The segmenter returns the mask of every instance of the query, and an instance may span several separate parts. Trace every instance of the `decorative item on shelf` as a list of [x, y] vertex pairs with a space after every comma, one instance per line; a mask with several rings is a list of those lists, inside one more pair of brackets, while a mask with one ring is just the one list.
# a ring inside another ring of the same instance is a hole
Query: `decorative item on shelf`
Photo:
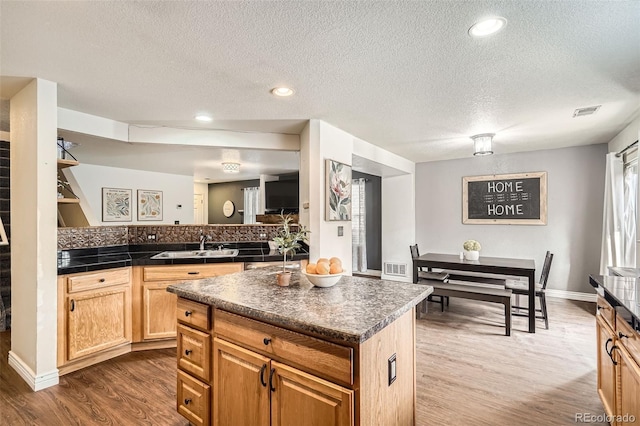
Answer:
[[78, 199], [78, 197], [74, 194], [68, 181], [66, 181], [62, 179], [58, 175], [57, 182], [57, 189], [58, 187], [57, 197], [58, 199], [69, 198]]
[[293, 256], [300, 247], [300, 241], [307, 241], [309, 231], [302, 225], [298, 225], [298, 231], [292, 231], [291, 226], [292, 219], [290, 215], [281, 214], [281, 227], [278, 231], [277, 236], [273, 238], [273, 242], [277, 244], [279, 252], [283, 255], [283, 271], [277, 274], [277, 282], [279, 286], [288, 286], [291, 278], [291, 271], [286, 271], [286, 265], [287, 255], [289, 252]]
[[464, 259], [474, 261], [479, 259], [479, 251], [481, 250], [481, 246], [479, 242], [475, 240], [468, 240], [463, 243], [464, 253]]
[[69, 152], [69, 149], [73, 148], [78, 146], [80, 144], [74, 142], [66, 141], [61, 137], [57, 137], [57, 157], [60, 159], [64, 159], [71, 158], [76, 161], [78, 160]]

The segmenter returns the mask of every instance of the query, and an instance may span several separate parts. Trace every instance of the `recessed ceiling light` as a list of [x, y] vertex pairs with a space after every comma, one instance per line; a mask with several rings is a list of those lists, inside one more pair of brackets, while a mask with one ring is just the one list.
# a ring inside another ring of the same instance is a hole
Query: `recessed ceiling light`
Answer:
[[490, 35], [495, 33], [502, 29], [506, 25], [507, 21], [504, 17], [493, 17], [485, 19], [474, 24], [468, 31], [469, 35], [473, 37], [482, 37]]
[[277, 87], [270, 90], [273, 95], [281, 97], [285, 97], [290, 96], [294, 94], [294, 90], [290, 88], [286, 87]]
[[206, 114], [199, 114], [194, 117], [195, 119], [195, 120], [203, 122], [210, 122], [213, 120], [212, 117]]

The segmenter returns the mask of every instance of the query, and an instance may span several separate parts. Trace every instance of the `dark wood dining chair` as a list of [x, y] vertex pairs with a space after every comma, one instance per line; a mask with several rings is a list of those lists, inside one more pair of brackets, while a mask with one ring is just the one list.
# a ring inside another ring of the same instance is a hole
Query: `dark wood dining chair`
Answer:
[[[444, 311], [445, 301], [447, 306], [449, 305], [449, 297], [447, 296], [431, 295], [427, 297], [427, 300], [435, 302], [441, 304], [441, 311], [445, 312]], [[409, 245], [412, 258], [412, 260], [420, 256], [418, 246], [419, 244]], [[422, 267], [418, 267], [418, 283], [422, 279], [428, 279], [427, 272], [422, 270]], [[438, 298], [438, 300], [433, 300], [434, 296]]]
[[[535, 285], [535, 296], [540, 299], [540, 309], [536, 309], [536, 312], [540, 312], [542, 316], [536, 316], [536, 318], [545, 320], [545, 328], [549, 329], [548, 320], [548, 315], [545, 292], [552, 260], [554, 255], [549, 251], [547, 250], [541, 274], [540, 279]], [[511, 289], [513, 294], [515, 294], [517, 299], [519, 299], [518, 295], [528, 295], [528, 282], [524, 281], [508, 280], [505, 286], [507, 289]], [[519, 311], [524, 311], [528, 312], [528, 307], [518, 306], [513, 306], [512, 309], [516, 310], [511, 315], [522, 316], [526, 316], [529, 314]], [[519, 301], [515, 302], [519, 305]]]

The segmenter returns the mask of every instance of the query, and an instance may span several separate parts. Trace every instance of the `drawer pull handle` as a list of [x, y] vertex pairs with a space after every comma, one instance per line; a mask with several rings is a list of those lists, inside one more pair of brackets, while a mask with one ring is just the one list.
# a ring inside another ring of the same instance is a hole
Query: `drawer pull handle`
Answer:
[[269, 345], [270, 341], [271, 343], [271, 338], [266, 338], [266, 336], [263, 340], [264, 345]]
[[273, 384], [273, 376], [275, 372], [275, 370], [273, 367], [270, 372], [269, 381], [269, 385], [271, 392], [275, 392], [276, 389], [275, 388]]
[[75, 300], [73, 299], [71, 299], [70, 303], [71, 307], [70, 305], [70, 310], [72, 313], [75, 309]]
[[264, 374], [266, 370], [267, 366], [267, 364], [263, 364], [260, 371], [260, 381], [263, 387], [266, 387], [267, 385], [267, 384], [264, 378]]
[[598, 311], [602, 309], [606, 309], [602, 306], [598, 305], [597, 308]]
[[613, 339], [609, 337], [605, 343], [605, 350], [607, 354], [611, 357], [611, 353], [608, 347], [609, 343], [612, 343], [613, 341]]
[[105, 278], [100, 278], [99, 281], [100, 283], [104, 283], [106, 281]]
[[186, 405], [190, 404], [192, 400], [190, 398], [186, 398], [184, 401], [185, 405]]
[[188, 272], [187, 274], [192, 275], [199, 275], [200, 272], [198, 271], [190, 271], [192, 272]]
[[185, 310], [185, 316], [188, 317], [192, 315], [192, 312], [187, 310], [186, 312]]
[[618, 332], [619, 338], [628, 338], [629, 336], [622, 333], [623, 332]]
[[188, 356], [192, 353], [192, 350], [187, 349], [186, 351], [185, 349], [185, 355]]

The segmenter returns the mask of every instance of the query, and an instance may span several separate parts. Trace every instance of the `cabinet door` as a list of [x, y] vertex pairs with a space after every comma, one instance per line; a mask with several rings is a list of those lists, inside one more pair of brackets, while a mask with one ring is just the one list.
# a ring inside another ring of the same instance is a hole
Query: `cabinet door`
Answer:
[[270, 426], [270, 402], [269, 387], [270, 359], [222, 340], [215, 338], [214, 345], [213, 424], [220, 426]]
[[613, 333], [601, 318], [597, 317], [596, 323], [597, 343], [597, 389], [604, 408], [607, 415], [612, 416], [615, 414], [616, 402], [615, 385], [616, 387], [616, 373], [615, 366], [611, 358], [607, 352], [607, 348], [609, 351], [615, 342], [615, 337]]
[[619, 387], [620, 395], [620, 405], [618, 413], [622, 420], [621, 424], [628, 425], [640, 425], [640, 366], [637, 364], [623, 345], [619, 344], [620, 347], [616, 351], [621, 355], [617, 358], [620, 370], [620, 383]]
[[274, 389], [272, 395], [272, 426], [349, 426], [354, 424], [354, 410], [353, 391], [272, 360], [272, 368], [276, 371], [272, 383]]
[[68, 296], [66, 306], [68, 317], [67, 342], [68, 360], [71, 360], [131, 342], [131, 294], [130, 285], [112, 288], [78, 293]]
[[153, 283], [144, 283], [142, 288], [143, 294], [143, 340], [163, 339], [176, 337], [176, 325], [177, 321], [176, 316], [177, 296], [166, 291], [167, 286], [175, 282], [157, 282]]

